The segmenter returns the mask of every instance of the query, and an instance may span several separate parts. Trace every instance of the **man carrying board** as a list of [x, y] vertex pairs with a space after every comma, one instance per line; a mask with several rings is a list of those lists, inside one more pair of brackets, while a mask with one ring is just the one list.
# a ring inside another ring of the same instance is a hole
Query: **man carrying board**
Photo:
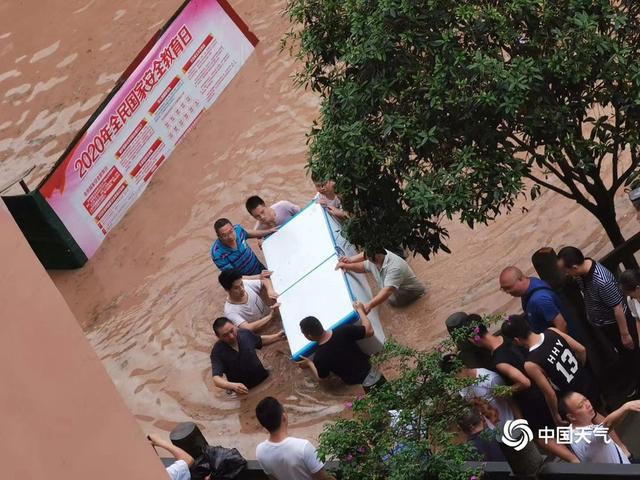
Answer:
[[212, 349], [210, 357], [212, 366], [213, 381], [216, 387], [241, 395], [247, 394], [250, 389], [258, 385], [270, 375], [256, 354], [256, 350], [268, 345], [285, 339], [284, 331], [280, 331], [274, 334], [260, 336], [247, 329], [238, 329], [227, 317], [218, 317], [213, 324], [213, 330], [218, 339]]
[[393, 307], [402, 307], [408, 305], [421, 297], [426, 293], [426, 289], [414, 273], [406, 261], [391, 251], [379, 248], [375, 250], [373, 258], [367, 258], [363, 252], [351, 257], [341, 257], [335, 268], [348, 272], [362, 273], [370, 272], [381, 290], [363, 307], [367, 314], [374, 308], [388, 300]]
[[360, 318], [362, 325], [344, 325], [334, 330], [325, 330], [320, 322], [316, 317], [310, 316], [303, 319], [300, 323], [300, 327], [303, 334], [308, 340], [317, 342], [318, 346], [313, 361], [304, 357], [296, 364], [303, 369], [310, 369], [317, 379], [327, 378], [332, 372], [338, 376], [347, 384], [361, 384], [366, 392], [377, 386], [386, 382], [385, 378], [376, 368], [371, 365], [369, 356], [362, 352], [356, 341], [374, 336], [374, 330], [361, 302], [357, 301], [353, 305]]

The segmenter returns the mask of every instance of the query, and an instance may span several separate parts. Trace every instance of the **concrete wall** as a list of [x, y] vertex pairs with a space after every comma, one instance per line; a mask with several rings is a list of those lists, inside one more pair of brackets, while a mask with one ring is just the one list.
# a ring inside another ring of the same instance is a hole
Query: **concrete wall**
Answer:
[[0, 337], [0, 410], [2, 416], [0, 442], [3, 461], [1, 479], [34, 479], [39, 478], [72, 480], [153, 479], [166, 480], [167, 476], [158, 458], [129, 412], [63, 299], [36, 258], [2, 202], [0, 200], [0, 310], [1, 314]]
[[[628, 480], [640, 478], [640, 465], [579, 464], [571, 464], [563, 462], [553, 462], [543, 465], [537, 476], [538, 480]], [[474, 462], [467, 462], [468, 467], [476, 470], [479, 466], [483, 472], [483, 480], [511, 480], [515, 478], [512, 474], [509, 465], [504, 462], [485, 462], [481, 464]], [[261, 469], [257, 461], [248, 459], [247, 469], [241, 473], [237, 480], [268, 480], [267, 476]], [[329, 468], [335, 471], [339, 466], [334, 462], [330, 462]], [[424, 480], [430, 480], [426, 476]], [[171, 460], [167, 459], [168, 465]]]

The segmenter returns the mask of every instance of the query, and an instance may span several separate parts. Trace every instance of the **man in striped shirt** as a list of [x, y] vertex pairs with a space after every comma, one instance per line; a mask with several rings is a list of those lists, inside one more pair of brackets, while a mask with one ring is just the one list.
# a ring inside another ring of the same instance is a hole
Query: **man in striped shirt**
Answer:
[[623, 295], [613, 274], [601, 264], [590, 258], [585, 258], [582, 252], [576, 247], [568, 246], [561, 249], [558, 253], [558, 267], [564, 272], [575, 277], [583, 293], [588, 322], [604, 333], [618, 353], [621, 361], [620, 372], [628, 389], [629, 396], [635, 395], [638, 377], [638, 368], [640, 364], [640, 351], [638, 347], [638, 332]]
[[218, 237], [211, 248], [211, 256], [214, 263], [221, 271], [234, 269], [239, 271], [244, 276], [258, 276], [265, 268], [247, 243], [247, 239], [252, 238], [261, 238], [275, 232], [278, 228], [273, 228], [265, 230], [246, 230], [240, 224], [233, 226], [227, 218], [220, 218], [214, 224], [214, 229]]

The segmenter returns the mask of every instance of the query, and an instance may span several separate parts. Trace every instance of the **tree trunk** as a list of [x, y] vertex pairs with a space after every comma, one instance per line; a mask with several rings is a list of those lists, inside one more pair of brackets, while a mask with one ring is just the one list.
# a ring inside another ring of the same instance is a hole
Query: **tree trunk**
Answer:
[[625, 239], [616, 220], [615, 209], [600, 209], [598, 213], [597, 217], [614, 247], [618, 247], [624, 243]]
[[[616, 250], [620, 248], [624, 250], [625, 239], [617, 222], [614, 202], [612, 198], [609, 198], [605, 201], [598, 202], [598, 208], [596, 212], [592, 212], [602, 225], [608, 237]], [[638, 263], [635, 259], [633, 251], [622, 251], [620, 254], [620, 260], [627, 269], [639, 269]]]

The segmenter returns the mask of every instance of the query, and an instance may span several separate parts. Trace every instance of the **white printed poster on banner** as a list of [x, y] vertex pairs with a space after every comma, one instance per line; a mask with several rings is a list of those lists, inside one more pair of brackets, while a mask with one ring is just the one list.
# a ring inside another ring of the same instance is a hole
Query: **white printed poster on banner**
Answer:
[[204, 111], [213, 104], [253, 52], [257, 39], [224, 0], [191, 0], [174, 19], [96, 117], [80, 139], [38, 189], [86, 255], [91, 257], [108, 234], [142, 193], [157, 170], [167, 159], [176, 146], [193, 127]]

